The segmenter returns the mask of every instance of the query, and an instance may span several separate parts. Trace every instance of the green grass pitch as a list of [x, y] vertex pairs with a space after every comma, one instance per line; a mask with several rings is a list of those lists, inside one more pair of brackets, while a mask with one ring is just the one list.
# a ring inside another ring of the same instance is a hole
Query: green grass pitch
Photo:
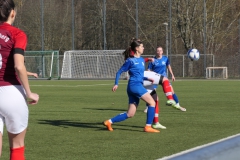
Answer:
[[[126, 87], [127, 81], [121, 81], [117, 92], [113, 93], [111, 90], [114, 80], [98, 81], [82, 81], [49, 80], [51, 81], [32, 80], [30, 83], [32, 92], [37, 92], [40, 96], [40, 100], [38, 104], [33, 106], [29, 106], [30, 115], [29, 120], [29, 125], [25, 142], [26, 150], [25, 155], [27, 160], [121, 160], [125, 159], [132, 160], [152, 160], [173, 154], [188, 149], [240, 133], [240, 122], [239, 118], [240, 112], [240, 88], [240, 81], [228, 80], [180, 80], [172, 83], [175, 91], [179, 98], [180, 104], [186, 108], [188, 112], [182, 112], [171, 107], [165, 105], [166, 99], [160, 87], [158, 93], [160, 97], [160, 122], [168, 128], [158, 133], [146, 133], [142, 131], [146, 120], [146, 115], [143, 111], [145, 108], [145, 103], [141, 101], [136, 114], [133, 118], [127, 120], [113, 125], [114, 131], [108, 132], [102, 124], [103, 121], [127, 110], [127, 101]], [[6, 129], [4, 130], [2, 159], [8, 159], [9, 151]]]

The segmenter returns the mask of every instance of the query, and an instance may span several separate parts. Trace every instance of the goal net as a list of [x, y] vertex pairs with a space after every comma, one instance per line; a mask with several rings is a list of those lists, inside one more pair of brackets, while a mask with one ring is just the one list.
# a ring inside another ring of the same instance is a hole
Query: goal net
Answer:
[[37, 73], [40, 79], [41, 78], [48, 79], [55, 78], [59, 78], [59, 51], [25, 51], [24, 56], [25, 60], [25, 64], [27, 71]]
[[207, 67], [206, 70], [206, 78], [209, 79], [218, 79], [216, 78], [221, 79], [227, 79], [228, 77], [228, 71], [227, 67]]
[[[64, 54], [62, 67], [61, 78], [72, 79], [110, 79], [115, 78], [116, 74], [116, 73], [123, 63], [124, 59], [122, 54], [124, 50], [72, 50], [68, 51], [65, 51]], [[126, 73], [121, 75], [121, 79], [126, 77]]]

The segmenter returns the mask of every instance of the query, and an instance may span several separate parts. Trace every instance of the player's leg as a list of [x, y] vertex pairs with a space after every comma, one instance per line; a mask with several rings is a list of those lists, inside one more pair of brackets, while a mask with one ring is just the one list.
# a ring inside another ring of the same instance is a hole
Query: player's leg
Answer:
[[125, 120], [134, 116], [136, 111], [137, 105], [133, 103], [128, 105], [130, 106], [129, 107], [127, 112], [121, 113], [110, 119], [103, 122], [103, 123], [107, 128], [109, 131], [113, 131], [113, 128], [110, 126], [114, 123], [120, 122]]
[[0, 156], [1, 158], [2, 150], [2, 139], [3, 135], [4, 121], [3, 123], [4, 119], [0, 114]]
[[158, 96], [156, 92], [156, 90], [154, 90], [151, 94], [151, 95], [155, 102], [155, 113], [153, 121], [153, 124], [157, 123], [158, 122], [159, 122], [158, 116], [159, 118], [159, 114], [160, 108], [159, 110]]
[[150, 86], [154, 84], [155, 85], [162, 85], [163, 90], [168, 100], [172, 102], [170, 103], [174, 103], [175, 102], [172, 96], [172, 93], [170, 83], [168, 79], [169, 78], [167, 78], [160, 74], [158, 74], [154, 72], [148, 71], [144, 71], [144, 77], [150, 77], [155, 80], [154, 81], [153, 83], [149, 81], [144, 81], [143, 85], [146, 87], [146, 86]]
[[140, 98], [143, 100], [148, 104], [147, 115], [146, 126], [144, 127], [144, 131], [146, 132], [150, 132], [154, 133], [161, 132], [157, 130], [152, 128], [151, 126], [154, 118], [155, 110], [155, 102], [151, 95], [147, 92]]
[[0, 133], [0, 157], [1, 159], [2, 149], [2, 133]]
[[[144, 74], [144, 76], [149, 76], [147, 77], [153, 76], [156, 82], [157, 80], [158, 82], [158, 84], [162, 85], [162, 87], [163, 91], [167, 98], [168, 99], [167, 104], [171, 104], [174, 108], [176, 103], [174, 100], [171, 86], [169, 81], [168, 78], [165, 77], [159, 74], [157, 74], [154, 72], [145, 71]], [[157, 85], [149, 85], [146, 83], [144, 83], [146, 89], [149, 91], [150, 89], [147, 88], [154, 86], [156, 89], [157, 87]], [[147, 107], [144, 111], [146, 113], [147, 111]]]
[[156, 92], [156, 90], [154, 90], [151, 94], [151, 95], [155, 101], [155, 113], [152, 125], [153, 128], [166, 129], [166, 127], [160, 124], [159, 119], [160, 109], [159, 104], [159, 100], [158, 96]]
[[[4, 118], [6, 127], [8, 133], [10, 149], [10, 160], [24, 160], [24, 142], [26, 131], [26, 129], [28, 125], [28, 115], [29, 113], [27, 104], [24, 90], [22, 86], [18, 85], [14, 86], [8, 86], [4, 87], [5, 98], [4, 96], [5, 101], [2, 103], [0, 103], [0, 106], [5, 106], [1, 108], [2, 112], [1, 113]], [[3, 95], [1, 95], [0, 94], [1, 98], [3, 98]], [[12, 99], [14, 96], [14, 100]]]
[[127, 112], [121, 113], [103, 122], [103, 125], [105, 125], [109, 131], [113, 131], [113, 129], [111, 125], [114, 123], [120, 122], [132, 117], [135, 115], [137, 107], [139, 103], [139, 98], [128, 92], [129, 102], [128, 110]]
[[[2, 139], [3, 135], [4, 123], [4, 118], [1, 114], [0, 112], [0, 157], [1, 159], [2, 149]], [[1, 86], [0, 89], [0, 99], [6, 98], [5, 97], [5, 93], [3, 88]], [[0, 101], [0, 109], [1, 109], [5, 106], [2, 106], [6, 103], [4, 101]]]
[[26, 129], [20, 133], [16, 134], [15, 134], [8, 132], [9, 141], [10, 149], [10, 160], [25, 160], [24, 155], [24, 149], [25, 149], [24, 145], [24, 141], [26, 133]]
[[[157, 87], [157, 85], [150, 85], [148, 86], [144, 86], [144, 87], [148, 92], [149, 93], [151, 94], [149, 95], [155, 94], [152, 92], [157, 92], [155, 90]], [[148, 105], [146, 102], [146, 108], [144, 110], [145, 113], [147, 113]]]
[[169, 80], [165, 77], [162, 76], [161, 79], [162, 79], [162, 83], [160, 84], [162, 84], [162, 88], [164, 93], [166, 96], [168, 100], [168, 101], [166, 102], [171, 103], [174, 105], [177, 103], [174, 101], [172, 94], [173, 95], [171, 87]]
[[2, 149], [2, 133], [0, 133], [0, 157], [1, 159]]
[[170, 84], [173, 95], [174, 101], [177, 103], [174, 105], [170, 102], [168, 100], [166, 104], [170, 106], [174, 106], [173, 107], [182, 111], [186, 111], [187, 110], [183, 107], [181, 107], [179, 102], [178, 97], [174, 91], [173, 88], [174, 87]]

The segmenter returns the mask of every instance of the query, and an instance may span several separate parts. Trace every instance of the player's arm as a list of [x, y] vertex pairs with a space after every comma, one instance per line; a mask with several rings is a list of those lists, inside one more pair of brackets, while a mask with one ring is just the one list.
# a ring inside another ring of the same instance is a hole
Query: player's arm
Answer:
[[14, 53], [14, 62], [15, 66], [14, 66], [18, 76], [20, 79], [25, 90], [27, 95], [29, 95], [31, 92], [29, 85], [27, 76], [27, 72], [24, 64], [24, 56], [22, 54], [18, 53]]
[[31, 92], [29, 85], [27, 73], [24, 63], [24, 58], [23, 54], [16, 52], [14, 54], [14, 62], [15, 66], [14, 66], [18, 76], [21, 81], [22, 85], [26, 92], [26, 96], [32, 100], [34, 101], [31, 101], [31, 104], [35, 104], [37, 103], [39, 98], [37, 94]]
[[27, 70], [27, 75], [30, 76], [35, 76], [33, 77], [38, 78], [38, 74], [37, 73], [29, 72]]
[[150, 62], [148, 61], [153, 62], [154, 62], [154, 58], [144, 58], [145, 63], [146, 62]]
[[170, 64], [167, 66], [167, 68], [170, 73], [172, 77], [172, 81], [175, 81], [175, 78], [171, 67]]
[[19, 78], [24, 89], [26, 93], [27, 98], [31, 99], [30, 104], [35, 104], [38, 102], [39, 98], [38, 94], [34, 93], [31, 92], [28, 80], [27, 71], [24, 62], [24, 51], [26, 47], [27, 38], [25, 34], [23, 32], [19, 32], [15, 37], [15, 42], [13, 51], [14, 65], [15, 70]]
[[112, 89], [113, 93], [114, 92], [117, 90], [118, 86], [119, 79], [122, 73], [123, 72], [124, 72], [128, 71], [131, 64], [131, 61], [128, 59], [127, 59], [120, 69], [118, 71], [116, 74], [115, 81], [115, 83]]
[[154, 79], [149, 77], [144, 77], [144, 81], [145, 80], [149, 81], [153, 83], [154, 81]]

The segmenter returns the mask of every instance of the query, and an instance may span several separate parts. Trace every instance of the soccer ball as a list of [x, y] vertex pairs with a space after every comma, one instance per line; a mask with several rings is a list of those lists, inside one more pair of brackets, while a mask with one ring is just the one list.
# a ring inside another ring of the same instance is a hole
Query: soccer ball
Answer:
[[188, 59], [189, 57], [192, 61], [196, 61], [200, 58], [200, 54], [198, 50], [196, 49], [190, 49], [187, 53]]

